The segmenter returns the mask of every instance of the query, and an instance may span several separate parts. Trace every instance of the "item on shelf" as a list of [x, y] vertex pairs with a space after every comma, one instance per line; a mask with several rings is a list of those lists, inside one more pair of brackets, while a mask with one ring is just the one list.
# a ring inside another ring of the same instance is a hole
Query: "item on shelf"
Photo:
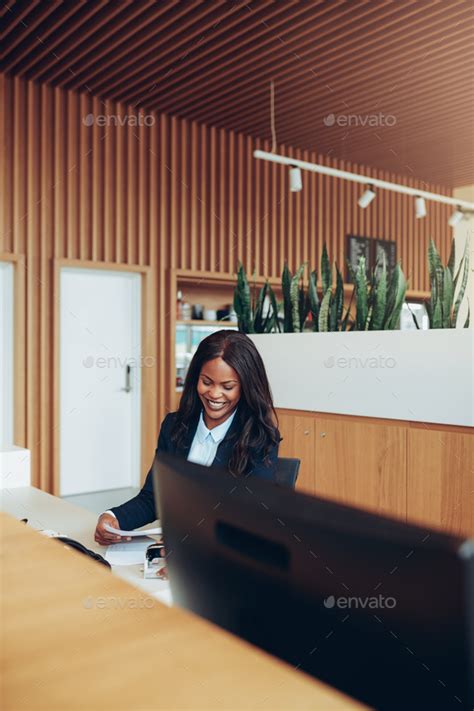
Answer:
[[191, 306], [188, 302], [184, 301], [182, 304], [182, 315], [181, 317], [183, 321], [190, 320], [191, 320], [191, 315], [192, 313]]
[[203, 318], [203, 306], [200, 304], [194, 304], [192, 308], [192, 319], [195, 320], [202, 320]]
[[176, 312], [176, 316], [177, 320], [181, 320], [183, 316], [182, 315], [183, 306], [182, 295], [182, 291], [178, 289], [177, 295]]
[[217, 313], [215, 309], [206, 309], [208, 308], [204, 309], [204, 319], [208, 321], [216, 321], [217, 319]]
[[238, 319], [237, 314], [235, 310], [232, 305], [232, 307], [230, 307], [229, 322], [235, 324], [233, 323], [238, 323]]
[[230, 311], [228, 307], [223, 307], [225, 308], [219, 309], [217, 311], [217, 320], [219, 321], [223, 321], [223, 320], [227, 321], [229, 319]]

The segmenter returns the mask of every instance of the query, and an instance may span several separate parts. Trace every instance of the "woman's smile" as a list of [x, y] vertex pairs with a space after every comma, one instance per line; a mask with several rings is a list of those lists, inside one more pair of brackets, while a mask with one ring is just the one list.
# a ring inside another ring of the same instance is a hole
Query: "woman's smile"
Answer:
[[206, 426], [210, 429], [217, 426], [226, 420], [238, 404], [241, 392], [241, 386], [239, 377], [235, 370], [225, 362], [222, 358], [218, 357], [205, 363], [200, 372], [197, 387], [197, 391], [204, 408], [204, 417]]

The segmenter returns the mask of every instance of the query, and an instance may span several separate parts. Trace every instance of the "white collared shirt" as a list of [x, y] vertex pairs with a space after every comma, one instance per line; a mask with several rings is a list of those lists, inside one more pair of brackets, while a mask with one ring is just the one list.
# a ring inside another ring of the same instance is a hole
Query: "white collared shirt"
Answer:
[[[205, 424], [202, 410], [199, 421], [190, 449], [187, 460], [199, 464], [210, 467], [214, 460], [219, 444], [225, 437], [231, 425], [236, 413], [236, 408], [233, 413], [221, 424], [211, 430], [209, 430]], [[110, 510], [103, 512], [109, 514], [116, 518], [115, 514]]]
[[236, 410], [221, 424], [210, 430], [207, 427], [204, 421], [203, 412], [201, 411], [199, 422], [190, 449], [187, 460], [205, 466], [211, 466], [216, 455], [217, 449], [220, 443], [225, 437], [233, 421], [236, 411]]

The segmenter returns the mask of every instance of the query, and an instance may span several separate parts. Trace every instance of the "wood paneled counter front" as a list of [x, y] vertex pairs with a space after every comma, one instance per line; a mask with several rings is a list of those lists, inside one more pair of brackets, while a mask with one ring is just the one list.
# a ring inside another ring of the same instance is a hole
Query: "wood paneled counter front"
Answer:
[[1, 621], [3, 641], [2, 645], [3, 709], [10, 711], [25, 709], [99, 711], [145, 709], [260, 709], [345, 711], [365, 708], [342, 694], [294, 669], [196, 616], [176, 608], [169, 608], [112, 575], [105, 568], [55, 541], [47, 539], [5, 514], [1, 514], [3, 573]]
[[283, 409], [277, 409], [281, 435], [280, 456], [300, 457], [301, 467], [297, 487], [306, 492], [345, 503], [461, 535], [474, 537], [474, 430], [469, 427], [429, 424], [425, 423]]

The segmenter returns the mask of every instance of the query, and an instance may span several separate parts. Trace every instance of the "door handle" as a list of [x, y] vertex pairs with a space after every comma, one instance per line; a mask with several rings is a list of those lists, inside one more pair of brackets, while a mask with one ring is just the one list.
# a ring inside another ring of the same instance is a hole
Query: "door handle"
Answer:
[[128, 363], [126, 366], [125, 375], [125, 388], [122, 389], [127, 393], [131, 392], [132, 388], [131, 383], [131, 367]]

